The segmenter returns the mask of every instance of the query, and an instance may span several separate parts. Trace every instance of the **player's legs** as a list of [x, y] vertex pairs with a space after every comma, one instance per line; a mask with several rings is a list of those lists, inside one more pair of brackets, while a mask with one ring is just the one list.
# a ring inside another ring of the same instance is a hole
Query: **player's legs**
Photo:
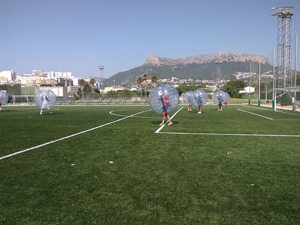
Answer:
[[197, 107], [199, 108], [198, 114], [201, 114], [202, 108], [202, 106]]

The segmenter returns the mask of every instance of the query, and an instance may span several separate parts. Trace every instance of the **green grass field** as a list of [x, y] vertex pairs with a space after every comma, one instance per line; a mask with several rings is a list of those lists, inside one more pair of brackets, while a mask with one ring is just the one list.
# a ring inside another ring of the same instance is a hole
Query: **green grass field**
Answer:
[[204, 106], [201, 114], [196, 114], [195, 108], [190, 112], [186, 110], [187, 106], [180, 106], [169, 115], [177, 113], [172, 120], [174, 124], [160, 128], [161, 115], [154, 113], [148, 106], [53, 106], [53, 115], [49, 115], [46, 110], [42, 116], [38, 116], [39, 108], [20, 106], [21, 107], [4, 106], [0, 118], [1, 141], [0, 146], [0, 224], [145, 224], [300, 224], [300, 114], [289, 111], [281, 111], [275, 112], [270, 109], [243, 105], [231, 105], [222, 112], [217, 112], [217, 106]]

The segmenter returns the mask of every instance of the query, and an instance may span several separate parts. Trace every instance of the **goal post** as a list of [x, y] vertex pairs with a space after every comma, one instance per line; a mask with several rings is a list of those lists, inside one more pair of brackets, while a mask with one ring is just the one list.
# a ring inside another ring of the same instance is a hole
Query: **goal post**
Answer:
[[297, 87], [279, 88], [277, 88], [275, 89], [276, 97], [274, 100], [274, 109], [276, 112], [276, 109], [280, 107], [281, 108], [296, 111], [300, 111], [300, 86], [295, 86]]

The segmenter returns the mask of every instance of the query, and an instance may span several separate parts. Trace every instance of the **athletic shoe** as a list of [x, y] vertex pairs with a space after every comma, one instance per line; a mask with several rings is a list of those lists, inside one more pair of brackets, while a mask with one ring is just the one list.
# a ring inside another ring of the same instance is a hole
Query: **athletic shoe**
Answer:
[[52, 112], [50, 112], [50, 115], [52, 115]]
[[160, 123], [159, 126], [161, 126], [165, 123]]
[[170, 122], [166, 125], [170, 125], [169, 126], [173, 124], [174, 123]]
[[196, 113], [201, 114], [200, 110], [199, 112]]
[[43, 114], [39, 113], [39, 117], [40, 116]]

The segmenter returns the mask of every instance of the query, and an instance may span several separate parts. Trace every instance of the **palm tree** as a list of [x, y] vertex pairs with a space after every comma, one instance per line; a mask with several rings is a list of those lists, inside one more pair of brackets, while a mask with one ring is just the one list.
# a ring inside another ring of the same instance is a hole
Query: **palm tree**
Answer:
[[153, 75], [151, 79], [151, 81], [154, 87], [156, 87], [157, 83], [157, 79], [156, 75]]
[[140, 76], [137, 80], [137, 82], [140, 87], [141, 93], [141, 97], [142, 95], [142, 88], [143, 78], [141, 77]]
[[147, 91], [146, 93], [147, 85], [148, 75], [146, 74], [144, 74], [142, 78], [145, 88], [145, 97], [147, 97]]
[[96, 82], [96, 81], [93, 77], [91, 80], [90, 78], [90, 83], [92, 87], [92, 93], [94, 93], [94, 85]]
[[85, 81], [82, 79], [79, 80], [79, 85], [81, 86], [82, 94], [82, 99], [83, 97], [83, 90], [85, 85]]
[[86, 93], [90, 93], [90, 89], [91, 89], [90, 85], [87, 83], [84, 84], [84, 89]]

